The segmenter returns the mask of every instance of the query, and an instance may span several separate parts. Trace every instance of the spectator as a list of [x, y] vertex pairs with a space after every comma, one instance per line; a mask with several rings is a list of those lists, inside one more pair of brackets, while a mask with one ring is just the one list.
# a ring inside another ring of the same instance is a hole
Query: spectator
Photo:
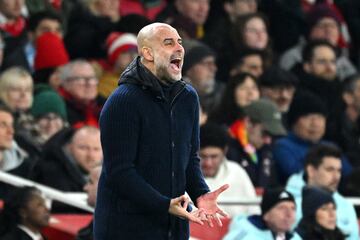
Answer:
[[263, 56], [264, 54], [262, 50], [252, 49], [245, 49], [238, 54], [238, 58], [232, 66], [230, 70], [230, 76], [233, 76], [240, 73], [245, 72], [251, 74], [257, 78], [258, 78], [263, 74], [264, 66], [264, 60]]
[[115, 31], [117, 25], [120, 19], [119, 8], [120, 0], [114, 0], [109, 1], [99, 0], [91, 0], [89, 1], [85, 1], [79, 2], [72, 10], [69, 15], [68, 28], [65, 38], [65, 45], [69, 52], [71, 59], [83, 58], [88, 59], [97, 59], [106, 57], [106, 51], [103, 44], [104, 44], [106, 38], [110, 32]]
[[[226, 183], [230, 185], [229, 189], [220, 196], [218, 200], [220, 201], [233, 200], [239, 200], [246, 198], [254, 199], [256, 196], [255, 189], [250, 179], [245, 170], [236, 163], [226, 158], [226, 154], [228, 147], [229, 136], [225, 129], [215, 124], [207, 123], [201, 127], [200, 132], [200, 166], [206, 182], [211, 189], [216, 189]], [[226, 206], [226, 205], [221, 208], [232, 217], [238, 214], [252, 214], [259, 213], [258, 207], [254, 206]]]
[[57, 35], [61, 38], [63, 37], [63, 31], [62, 20], [60, 16], [56, 13], [49, 11], [44, 11], [38, 13], [31, 16], [28, 23], [28, 31], [27, 38], [21, 41], [6, 41], [6, 46], [4, 56], [4, 61], [2, 67], [4, 69], [14, 66], [21, 66], [30, 72], [33, 72], [34, 68], [34, 60], [36, 52], [36, 44], [37, 38], [46, 32], [51, 32]]
[[72, 127], [80, 127], [83, 125], [87, 125], [98, 126], [98, 120], [101, 108], [105, 100], [98, 96], [97, 88], [98, 84], [98, 79], [96, 76], [94, 68], [87, 61], [81, 60], [73, 60], [62, 68], [60, 73], [61, 85], [59, 92], [64, 99], [66, 104], [68, 121]]
[[34, 68], [35, 72], [33, 73], [34, 81], [36, 85], [40, 84], [44, 84], [48, 85], [57, 91], [61, 83], [59, 75], [60, 67], [68, 63], [69, 61], [69, 57], [64, 45], [63, 40], [57, 35], [51, 32], [47, 32], [38, 37], [36, 41], [36, 52], [34, 62]]
[[44, 151], [42, 159], [36, 164], [33, 177], [35, 181], [57, 189], [68, 192], [81, 192], [89, 176], [90, 170], [101, 163], [103, 156], [100, 141], [100, 134], [99, 129], [89, 126], [84, 126], [81, 128], [76, 130], [70, 129], [65, 129], [57, 134], [52, 138], [48, 142], [44, 147]]
[[233, 219], [228, 233], [223, 240], [268, 240], [283, 239], [287, 240], [292, 239], [298, 239], [298, 236], [291, 233], [291, 229], [295, 219], [295, 211], [296, 207], [294, 197], [288, 191], [278, 188], [274, 189], [265, 190], [261, 203], [261, 215], [243, 216], [238, 216]]
[[286, 131], [282, 125], [281, 120], [281, 114], [277, 109], [275, 104], [267, 100], [261, 99], [253, 102], [244, 108], [244, 110], [246, 115], [244, 124], [245, 126], [245, 133], [238, 132], [239, 128], [234, 125], [230, 128], [230, 132], [234, 138], [229, 145], [229, 150], [227, 156], [240, 164], [247, 172], [253, 184], [257, 187], [261, 187], [265, 188], [278, 185], [278, 181], [274, 161], [272, 154], [272, 144], [273, 138], [281, 136], [286, 134]]
[[197, 44], [189, 49], [186, 49], [185, 53], [183, 70], [184, 76], [184, 80], [190, 83], [194, 87], [198, 94], [202, 105], [206, 107], [211, 113], [219, 105], [222, 94], [224, 90], [224, 84], [216, 80], [216, 73], [217, 69], [215, 52], [207, 46], [198, 42]]
[[304, 89], [313, 93], [314, 94], [319, 96], [325, 103], [329, 111], [340, 102], [341, 84], [337, 76], [336, 61], [337, 58], [334, 47], [326, 41], [319, 40], [310, 42], [306, 45], [303, 51], [303, 65], [294, 70], [300, 81], [299, 84], [298, 89]]
[[[286, 189], [294, 195], [297, 205], [300, 206], [303, 200], [302, 190], [304, 186], [322, 187], [331, 192], [336, 206], [336, 224], [342, 232], [349, 236], [345, 239], [351, 240], [359, 239], [359, 229], [356, 214], [353, 205], [349, 202], [337, 191], [341, 176], [341, 173], [343, 166], [341, 159], [341, 153], [339, 149], [333, 146], [327, 145], [319, 145], [312, 148], [306, 156], [304, 167], [304, 171], [293, 175], [289, 178]], [[297, 222], [302, 218], [302, 212], [298, 208], [296, 216]], [[307, 211], [305, 211], [306, 215], [303, 217], [307, 217]]]
[[2, 0], [0, 3], [0, 12], [1, 18], [0, 25], [0, 29], [13, 38], [18, 37], [24, 33], [26, 24], [25, 18], [22, 11], [25, 6], [24, 0], [20, 0], [6, 1]]
[[13, 191], [9, 197], [5, 201], [3, 209], [0, 216], [0, 238], [3, 240], [45, 239], [41, 232], [42, 228], [48, 226], [50, 217], [50, 212], [45, 203], [45, 200], [40, 191], [33, 187], [24, 187]]
[[[326, 127], [326, 120], [327, 112], [325, 104], [316, 96], [308, 92], [300, 92], [296, 94], [294, 99], [290, 106], [288, 114], [288, 125], [290, 130], [287, 136], [276, 141], [274, 146], [273, 153], [281, 183], [286, 183], [289, 176], [302, 170], [304, 165], [305, 156], [311, 147], [321, 143], [333, 144], [333, 143], [322, 140]], [[342, 167], [343, 176], [347, 176], [351, 172], [352, 168], [345, 157], [343, 159], [343, 169]]]
[[[98, 184], [102, 168], [101, 166], [98, 166], [93, 168], [90, 172], [88, 181], [84, 187], [84, 189], [87, 193], [87, 202], [89, 206], [95, 207], [97, 195], [97, 192]], [[93, 221], [91, 221], [87, 226], [79, 230], [79, 231], [76, 237], [76, 240], [93, 240]]]
[[291, 73], [281, 69], [277, 67], [271, 67], [265, 71], [265, 73], [261, 76], [259, 80], [261, 96], [274, 102], [277, 106], [282, 115], [283, 124], [286, 126], [287, 115], [289, 108], [294, 96], [298, 80], [296, 76]]
[[109, 35], [106, 42], [107, 44], [107, 62], [100, 62], [102, 74], [99, 84], [98, 89], [99, 95], [105, 98], [107, 98], [117, 86], [118, 84], [119, 77], [121, 74], [137, 55], [137, 40], [135, 35], [131, 33], [126, 33], [114, 32]]
[[331, 193], [323, 189], [314, 187], [305, 187], [303, 190], [303, 195], [302, 208], [303, 216], [296, 231], [303, 239], [333, 239], [344, 240], [347, 238], [336, 225], [336, 205]]
[[[31, 159], [28, 154], [23, 149], [19, 147], [17, 143], [14, 139], [14, 119], [10, 109], [3, 105], [0, 105], [0, 170], [11, 174], [26, 178], [28, 177], [32, 169], [35, 159]], [[1, 183], [0, 192], [0, 198], [5, 197], [12, 188], [8, 185], [4, 183]]]
[[184, 39], [203, 39], [205, 32], [204, 25], [208, 17], [209, 12], [210, 8], [210, 0], [175, 0], [170, 3], [169, 2], [167, 7], [158, 15], [157, 19], [158, 21], [167, 23], [176, 28], [180, 35]]
[[[337, 13], [330, 5], [326, 3], [321, 4], [315, 4], [310, 10], [306, 16], [306, 20], [308, 24], [308, 28], [309, 30], [306, 37], [309, 41], [316, 40], [326, 40], [336, 49], [336, 53], [338, 53], [338, 57], [336, 60], [337, 74], [341, 80], [357, 72], [355, 68], [348, 58], [345, 48], [341, 48], [340, 43], [341, 29], [341, 18]], [[288, 70], [292, 69], [295, 65], [302, 62], [303, 60], [301, 53], [306, 44], [306, 39], [301, 38], [298, 44], [293, 47], [285, 52], [281, 57], [280, 62], [280, 66], [285, 69]]]

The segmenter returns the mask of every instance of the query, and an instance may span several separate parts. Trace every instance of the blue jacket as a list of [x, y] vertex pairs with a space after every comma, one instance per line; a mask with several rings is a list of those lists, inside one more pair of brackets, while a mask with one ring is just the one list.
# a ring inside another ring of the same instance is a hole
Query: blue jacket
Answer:
[[[228, 234], [225, 236], [223, 240], [275, 240], [275, 234], [267, 227], [262, 219], [260, 215], [253, 215], [248, 217], [244, 215], [240, 215], [232, 219]], [[297, 240], [302, 239], [296, 234], [286, 233], [286, 240]]]
[[[273, 152], [274, 154], [274, 158], [278, 173], [279, 179], [284, 185], [291, 174], [297, 173], [303, 170], [304, 164], [305, 156], [310, 148], [316, 144], [301, 139], [292, 133], [290, 133], [285, 137], [280, 139], [275, 143]], [[346, 158], [342, 156], [342, 175], [346, 176], [352, 171], [352, 167]], [[332, 143], [324, 141], [320, 141], [319, 143], [332, 144]]]
[[119, 86], [108, 99], [102, 111], [100, 118], [101, 139], [104, 156], [103, 168], [99, 182], [97, 202], [95, 213], [94, 229], [95, 239], [99, 240], [118, 239], [189, 239], [189, 227], [187, 221], [170, 215], [168, 211], [170, 200], [187, 192], [194, 201], [209, 190], [201, 173], [198, 154], [199, 142], [199, 108], [198, 97], [194, 89], [182, 81], [177, 81], [166, 92], [155, 76], [141, 64], [140, 59], [136, 58], [128, 67], [121, 76]]
[[[356, 213], [353, 205], [337, 192], [333, 193], [333, 195], [336, 205], [337, 221], [337, 225], [344, 234], [349, 235], [346, 240], [359, 240], [359, 230]], [[297, 225], [302, 217], [302, 211], [301, 207], [302, 203], [302, 189], [306, 184], [303, 178], [303, 172], [295, 174], [290, 177], [287, 184], [286, 188], [289, 192], [293, 194], [295, 199], [297, 208], [296, 209], [296, 213]]]

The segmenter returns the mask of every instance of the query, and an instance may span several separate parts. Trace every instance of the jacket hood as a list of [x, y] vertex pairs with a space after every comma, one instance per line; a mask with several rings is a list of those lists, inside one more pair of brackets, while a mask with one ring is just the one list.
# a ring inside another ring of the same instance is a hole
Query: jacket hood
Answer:
[[27, 156], [28, 158], [28, 154], [25, 151], [21, 149], [15, 141], [12, 142], [12, 147], [9, 149], [4, 151], [3, 154], [3, 159], [2, 168], [1, 170], [5, 171], [9, 171], [14, 169], [20, 166], [24, 161]]

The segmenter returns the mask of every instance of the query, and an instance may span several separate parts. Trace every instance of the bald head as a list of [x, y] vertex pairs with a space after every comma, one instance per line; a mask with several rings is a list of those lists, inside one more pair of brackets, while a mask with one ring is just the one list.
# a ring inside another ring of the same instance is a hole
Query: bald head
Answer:
[[143, 47], [152, 47], [153, 41], [155, 40], [154, 38], [157, 34], [158, 30], [166, 28], [169, 29], [173, 31], [177, 31], [173, 27], [167, 24], [163, 23], [156, 22], [148, 25], [142, 28], [139, 32], [137, 36], [137, 40], [138, 50], [139, 55], [142, 56], [142, 51]]

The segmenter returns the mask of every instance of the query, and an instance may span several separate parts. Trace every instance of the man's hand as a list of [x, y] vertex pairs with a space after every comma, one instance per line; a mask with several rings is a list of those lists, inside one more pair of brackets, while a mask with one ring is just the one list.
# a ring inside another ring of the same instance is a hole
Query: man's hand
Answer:
[[204, 210], [203, 209], [199, 209], [195, 211], [190, 212], [192, 213], [186, 211], [187, 207], [189, 203], [189, 198], [184, 195], [181, 196], [170, 200], [169, 213], [178, 217], [203, 225], [201, 218], [204, 214]]
[[213, 222], [211, 221], [215, 220], [219, 226], [222, 226], [222, 223], [219, 217], [219, 215], [227, 218], [227, 214], [217, 206], [217, 199], [220, 194], [224, 191], [230, 187], [227, 183], [216, 190], [212, 192], [207, 193], [197, 198], [197, 206], [199, 209], [203, 209], [204, 211], [201, 215], [201, 220], [206, 220], [211, 228], [212, 226], [213, 228]]

